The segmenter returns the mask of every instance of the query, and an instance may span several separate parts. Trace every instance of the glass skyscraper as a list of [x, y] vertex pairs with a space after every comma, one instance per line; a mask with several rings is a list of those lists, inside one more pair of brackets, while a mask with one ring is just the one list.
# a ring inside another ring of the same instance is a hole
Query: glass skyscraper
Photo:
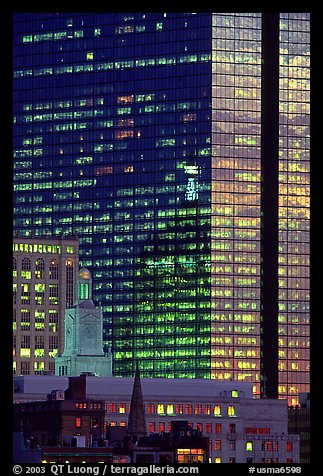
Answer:
[[14, 228], [23, 236], [77, 235], [80, 242], [80, 265], [90, 269], [93, 277], [93, 298], [104, 310], [106, 345], [112, 345], [115, 376], [132, 376], [138, 359], [142, 376], [232, 379], [254, 382], [254, 393], [285, 398], [297, 405], [298, 393], [309, 390], [309, 33], [310, 18], [308, 13], [132, 13], [16, 13], [14, 17]]

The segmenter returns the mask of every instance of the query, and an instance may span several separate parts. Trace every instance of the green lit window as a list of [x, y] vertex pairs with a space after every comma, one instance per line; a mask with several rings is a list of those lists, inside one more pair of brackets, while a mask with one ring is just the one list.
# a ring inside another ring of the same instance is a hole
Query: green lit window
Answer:
[[87, 283], [80, 283], [80, 298], [81, 300], [85, 300], [89, 299], [89, 284]]
[[23, 43], [32, 42], [33, 40], [33, 39], [32, 35], [27, 35], [23, 36], [23, 40], [22, 38]]
[[37, 362], [34, 362], [34, 370], [36, 373], [39, 372], [43, 372], [45, 369], [45, 363], [43, 361], [39, 362], [35, 361]]
[[38, 283], [40, 284], [35, 284], [35, 292], [44, 293], [45, 291], [45, 284], [43, 283]]
[[35, 349], [34, 352], [34, 356], [37, 358], [43, 358], [44, 356], [44, 349]]
[[239, 395], [239, 394], [238, 390], [232, 390], [231, 395], [233, 398], [237, 398]]
[[252, 451], [253, 449], [253, 442], [249, 441], [247, 441], [246, 444], [246, 451]]

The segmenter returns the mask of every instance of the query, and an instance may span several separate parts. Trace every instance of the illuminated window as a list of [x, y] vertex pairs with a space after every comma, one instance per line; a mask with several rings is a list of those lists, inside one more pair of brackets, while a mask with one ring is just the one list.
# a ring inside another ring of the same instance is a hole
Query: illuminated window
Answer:
[[234, 424], [230, 424], [229, 427], [229, 433], [231, 434], [235, 434], [236, 430], [236, 425]]
[[127, 96], [118, 96], [117, 99], [117, 103], [120, 104], [125, 104], [131, 102], [129, 103], [133, 102], [134, 98], [134, 95], [129, 95]]
[[293, 450], [293, 442], [291, 441], [287, 441], [286, 444], [286, 451], [288, 452], [292, 452]]
[[155, 412], [155, 404], [151, 403], [149, 404], [148, 405], [148, 414], [154, 414]]
[[163, 422], [159, 422], [158, 425], [158, 432], [160, 433], [165, 431], [165, 423]]
[[221, 416], [221, 406], [219, 405], [215, 405], [214, 408], [214, 416], [219, 417]]
[[165, 405], [160, 403], [157, 406], [157, 414], [164, 415], [165, 413]]
[[81, 423], [82, 425], [81, 418], [82, 417], [76, 417], [75, 420], [75, 427], [77, 428], [81, 428]]
[[229, 405], [228, 408], [227, 412], [228, 416], [233, 417], [235, 417], [236, 416], [235, 411], [235, 406], [233, 405]]
[[179, 414], [183, 414], [183, 404], [177, 404], [176, 407], [176, 413]]
[[196, 406], [195, 404], [195, 414], [201, 415], [202, 413], [202, 406], [201, 404], [197, 404]]
[[155, 422], [149, 422], [148, 425], [148, 432], [150, 433], [154, 433], [155, 431]]
[[231, 395], [233, 398], [238, 398], [239, 394], [238, 390], [232, 390]]
[[221, 449], [221, 440], [215, 440], [214, 448], [216, 451], [220, 451]]
[[52, 259], [50, 263], [49, 275], [50, 279], [58, 279], [58, 263], [56, 259]]
[[193, 408], [192, 404], [186, 404], [186, 414], [190, 414], [189, 415], [193, 414]]
[[126, 413], [126, 403], [120, 403], [119, 406], [119, 413], [122, 414]]
[[221, 457], [216, 457], [215, 459], [215, 463], [221, 463], [222, 461]]
[[222, 426], [221, 423], [216, 423], [215, 426], [215, 434], [221, 434], [222, 430]]
[[206, 423], [205, 426], [205, 432], [208, 433], [212, 433], [212, 424], [210, 423]]
[[37, 259], [36, 262], [35, 275], [37, 279], [43, 279], [44, 277], [45, 264], [43, 259], [41, 258]]
[[174, 413], [174, 404], [167, 404], [167, 409], [166, 407], [167, 415], [173, 415]]
[[25, 257], [22, 261], [21, 272], [21, 277], [27, 279], [31, 279], [31, 264], [30, 259], [26, 258]]
[[249, 441], [247, 441], [246, 444], [246, 451], [252, 451], [253, 449], [253, 442]]
[[205, 405], [204, 413], [207, 415], [211, 415], [211, 405]]

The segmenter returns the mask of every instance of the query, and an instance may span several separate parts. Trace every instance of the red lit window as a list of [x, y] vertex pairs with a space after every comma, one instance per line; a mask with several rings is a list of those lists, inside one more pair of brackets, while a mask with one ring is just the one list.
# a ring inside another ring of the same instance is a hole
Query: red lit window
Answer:
[[117, 405], [118, 404], [114, 403], [111, 402], [109, 406], [110, 413], [116, 413], [117, 411]]
[[273, 449], [274, 451], [278, 451], [279, 449], [278, 445], [278, 441], [274, 441], [273, 444]]
[[195, 406], [195, 414], [201, 415], [202, 413], [202, 405], [198, 404], [196, 405]]
[[210, 423], [206, 423], [205, 428], [205, 432], [208, 433], [212, 433], [212, 424]]
[[76, 417], [75, 422], [75, 426], [76, 428], [80, 428], [81, 426], [81, 419], [80, 417]]
[[245, 429], [245, 433], [248, 434], [270, 434], [270, 428], [249, 427], [248, 427], [246, 428]]
[[222, 450], [221, 449], [221, 440], [215, 440], [215, 444], [214, 449], [218, 451]]
[[183, 404], [177, 404], [176, 407], [176, 413], [179, 414], [183, 414]]
[[205, 405], [204, 413], [207, 415], [211, 415], [211, 405]]
[[154, 414], [155, 412], [155, 405], [153, 403], [149, 403], [151, 404], [148, 404], [148, 414]]
[[266, 451], [273, 451], [273, 442], [271, 441], [267, 441], [266, 444]]
[[215, 426], [215, 433], [217, 434], [221, 434], [222, 430], [222, 426], [221, 423], [216, 423]]
[[158, 432], [164, 432], [165, 430], [165, 423], [163, 422], [159, 422], [158, 425]]
[[234, 424], [230, 424], [229, 427], [229, 433], [231, 433], [231, 434], [236, 432], [236, 425]]
[[168, 422], [167, 425], [167, 431], [170, 432], [171, 432], [171, 422]]
[[293, 450], [293, 442], [291, 441], [287, 441], [286, 444], [286, 451], [288, 452], [292, 452]]
[[186, 414], [191, 414], [193, 413], [192, 404], [186, 404]]
[[154, 433], [155, 431], [155, 422], [149, 422], [148, 425], [148, 432], [150, 433]]
[[127, 422], [125, 421], [121, 421], [119, 424], [120, 427], [126, 427], [127, 426]]

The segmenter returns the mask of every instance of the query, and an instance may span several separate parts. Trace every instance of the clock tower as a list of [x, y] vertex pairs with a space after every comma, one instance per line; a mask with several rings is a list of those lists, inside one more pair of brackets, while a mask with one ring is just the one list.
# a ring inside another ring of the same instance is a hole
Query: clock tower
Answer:
[[65, 329], [64, 350], [63, 354], [57, 357], [55, 361], [55, 374], [60, 375], [77, 376], [85, 372], [90, 372], [98, 376], [112, 376], [112, 357], [110, 352], [106, 355], [103, 351], [103, 317], [101, 309], [96, 308], [92, 300], [92, 281], [90, 271], [85, 268], [81, 268], [78, 274], [76, 296], [76, 301], [73, 307], [65, 310]]

